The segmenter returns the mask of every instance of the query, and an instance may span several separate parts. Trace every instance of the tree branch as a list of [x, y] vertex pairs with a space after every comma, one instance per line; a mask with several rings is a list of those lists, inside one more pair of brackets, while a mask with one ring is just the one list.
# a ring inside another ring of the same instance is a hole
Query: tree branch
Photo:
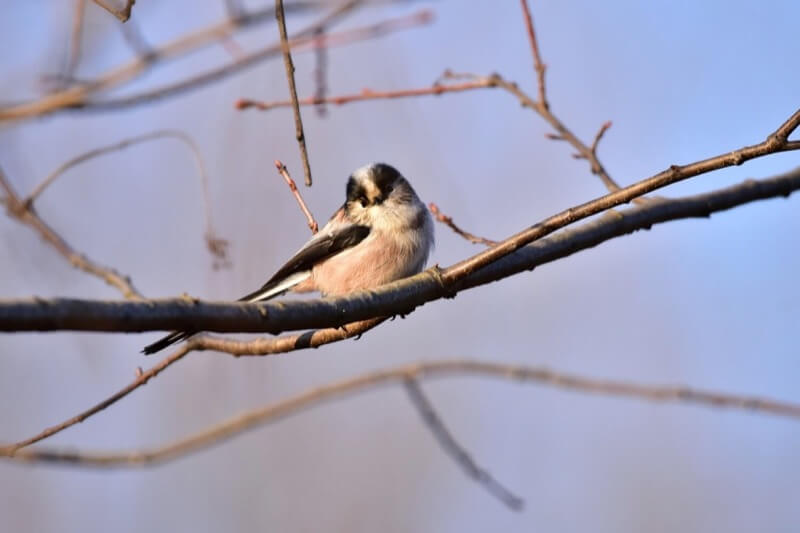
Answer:
[[[597, 220], [546, 239], [538, 239], [569, 223], [599, 211], [598, 206], [612, 207], [630, 197], [629, 188], [648, 192], [658, 184], [685, 176], [704, 168], [751, 156], [753, 150], [763, 150], [756, 145], [719, 157], [667, 171], [645, 181], [553, 216], [483, 252], [443, 270], [436, 267], [414, 276], [375, 289], [337, 298], [256, 303], [211, 303], [188, 299], [139, 302], [109, 302], [62, 299], [0, 301], [0, 331], [44, 331], [61, 330], [116, 331], [175, 330], [197, 329], [225, 332], [278, 332], [302, 329], [332, 327], [374, 317], [410, 313], [415, 307], [440, 298], [451, 297], [461, 291], [504, 278], [590, 247], [615, 237], [671, 220], [704, 216], [757, 200], [788, 195], [800, 188], [800, 168], [783, 175], [758, 181], [752, 180], [710, 193], [669, 200], [655, 199], [642, 206], [620, 211], [612, 211]], [[783, 134], [780, 129], [772, 138], [782, 139]], [[524, 246], [535, 240], [539, 241], [530, 246]]]
[[447, 428], [415, 378], [409, 377], [404, 380], [405, 388], [412, 404], [420, 415], [421, 419], [429, 429], [446, 454], [450, 456], [467, 475], [512, 510], [519, 511], [524, 507], [524, 501], [507, 489], [493, 478], [489, 472], [479, 466], [470, 455], [456, 440]]
[[800, 417], [800, 405], [764, 398], [727, 394], [694, 389], [681, 386], [653, 386], [589, 378], [557, 372], [537, 367], [510, 365], [469, 360], [452, 360], [412, 364], [368, 373], [313, 389], [285, 400], [243, 413], [188, 437], [154, 449], [116, 452], [80, 452], [73, 449], [47, 448], [28, 449], [9, 446], [0, 448], [0, 457], [23, 462], [58, 463], [87, 467], [139, 467], [160, 464], [221, 443], [256, 427], [281, 420], [322, 404], [381, 385], [405, 383], [410, 379], [437, 378], [464, 375], [484, 376], [524, 383], [536, 383], [591, 394], [627, 397], [656, 402], [697, 404], [709, 407], [744, 410], [796, 419]]

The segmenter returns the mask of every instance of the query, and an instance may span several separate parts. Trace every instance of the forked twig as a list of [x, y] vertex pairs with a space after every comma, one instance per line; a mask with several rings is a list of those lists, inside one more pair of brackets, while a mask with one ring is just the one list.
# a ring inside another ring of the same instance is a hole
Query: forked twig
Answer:
[[472, 243], [479, 244], [483, 244], [487, 246], [495, 246], [498, 242], [483, 237], [477, 236], [462, 229], [454, 223], [452, 217], [443, 214], [435, 203], [431, 202], [428, 207], [431, 212], [434, 216], [436, 220], [450, 227], [454, 232]]

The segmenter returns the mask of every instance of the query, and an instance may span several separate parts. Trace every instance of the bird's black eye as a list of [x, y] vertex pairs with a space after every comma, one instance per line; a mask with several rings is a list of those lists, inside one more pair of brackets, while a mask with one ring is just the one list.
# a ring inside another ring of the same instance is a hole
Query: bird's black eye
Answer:
[[386, 187], [385, 194], [388, 196], [393, 190], [393, 186], [390, 185]]
[[362, 207], [367, 207], [368, 201], [366, 197], [363, 196], [359, 198], [359, 201]]

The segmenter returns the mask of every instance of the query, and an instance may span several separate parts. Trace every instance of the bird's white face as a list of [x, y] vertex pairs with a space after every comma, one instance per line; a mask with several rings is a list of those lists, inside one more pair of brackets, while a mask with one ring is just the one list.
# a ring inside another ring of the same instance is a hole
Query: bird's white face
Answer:
[[388, 165], [377, 163], [358, 168], [351, 176], [347, 185], [347, 199], [345, 205], [346, 216], [350, 221], [377, 229], [396, 230], [413, 225], [425, 208], [408, 182], [397, 170]]

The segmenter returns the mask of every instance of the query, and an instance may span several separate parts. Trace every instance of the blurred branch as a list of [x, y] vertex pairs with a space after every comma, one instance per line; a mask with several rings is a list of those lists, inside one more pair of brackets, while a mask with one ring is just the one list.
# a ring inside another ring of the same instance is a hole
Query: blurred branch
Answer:
[[[522, 250], [527, 245], [580, 220], [602, 212], [660, 188], [692, 177], [770, 154], [800, 149], [800, 141], [789, 141], [788, 136], [800, 123], [800, 109], [763, 142], [682, 166], [677, 165], [621, 190], [560, 212], [473, 256], [444, 269], [435, 267], [419, 274], [369, 291], [362, 291], [343, 297], [299, 301], [248, 303], [209, 303], [187, 299], [143, 302], [111, 302], [72, 300], [67, 299], [0, 302], [0, 331], [33, 331], [72, 330], [99, 331], [195, 330], [280, 333], [284, 331], [337, 326], [374, 317], [409, 313], [424, 303], [453, 296], [462, 290], [501, 279], [525, 269], [531, 269], [545, 261], [531, 257]], [[702, 216], [760, 199], [789, 195], [800, 186], [800, 168], [789, 173], [760, 181], [750, 180], [739, 185], [701, 195], [670, 200], [653, 200], [642, 206], [619, 212], [614, 212], [597, 222], [564, 232], [538, 244], [570, 251], [562, 256], [614, 237], [669, 220]], [[517, 251], [522, 252], [498, 265], [494, 264]]]
[[[70, 87], [36, 100], [0, 108], [0, 121], [16, 120], [45, 115], [68, 108], [85, 108], [94, 103], [91, 98], [97, 93], [118, 87], [140, 76], [152, 68], [155, 64], [179, 57], [229, 37], [237, 30], [261, 23], [274, 16], [274, 8], [265, 8], [248, 13], [236, 18], [223, 21], [184, 35], [151, 50], [147, 55], [139, 56], [125, 64], [120, 65], [77, 87]], [[214, 81], [276, 55], [280, 52], [280, 45], [275, 45], [225, 67], [217, 76], [207, 73], [205, 78], [201, 76], [195, 77], [206, 81], [194, 82], [191, 86], [198, 86], [210, 81]], [[337, 10], [325, 17], [321, 21], [298, 33], [297, 38], [309, 37], [318, 27], [326, 27], [345, 13]], [[299, 12], [326, 7], [329, 2], [294, 2], [286, 8], [294, 12]], [[297, 44], [307, 42], [310, 38], [300, 39]]]
[[542, 368], [467, 360], [451, 360], [416, 363], [368, 373], [318, 387], [276, 403], [243, 413], [188, 437], [158, 448], [110, 453], [76, 451], [72, 449], [28, 449], [10, 446], [0, 448], [0, 456], [23, 462], [48, 462], [90, 467], [133, 467], [153, 465], [166, 462], [223, 442], [254, 428], [304, 412], [308, 409], [350, 395], [384, 385], [397, 384], [424, 378], [462, 376], [483, 376], [521, 383], [536, 383], [591, 394], [626, 397], [656, 402], [697, 404], [709, 407], [744, 410], [796, 419], [800, 417], [800, 405], [764, 398], [728, 394], [694, 389], [682, 386], [655, 386], [589, 378], [557, 372]]
[[39, 233], [42, 238], [52, 246], [73, 266], [90, 274], [98, 277], [121, 292], [125, 298], [133, 300], [142, 300], [142, 296], [134, 287], [129, 277], [121, 274], [112, 268], [101, 266], [82, 254], [73, 249], [69, 244], [39, 217], [32, 205], [22, 201], [12, 187], [4, 171], [0, 167], [0, 186], [5, 192], [4, 202], [9, 217], [29, 226]]
[[158, 130], [148, 133], [127, 138], [119, 142], [94, 149], [79, 155], [62, 164], [47, 176], [21, 203], [28, 208], [32, 208], [35, 200], [58, 178], [68, 170], [82, 163], [102, 155], [116, 152], [137, 144], [167, 138], [173, 138], [185, 144], [192, 152], [200, 180], [203, 200], [206, 229], [204, 237], [209, 250], [215, 258], [215, 266], [226, 264], [227, 256], [227, 241], [218, 237], [213, 226], [208, 186], [208, 176], [206, 167], [199, 149], [193, 139], [184, 132], [177, 130]]
[[133, 52], [137, 55], [146, 60], [153, 52], [153, 48], [145, 39], [139, 27], [133, 19], [126, 24], [118, 25], [125, 41]]
[[[285, 17], [283, 6], [283, 0], [275, 0], [275, 13], [280, 35], [281, 48], [292, 105], [296, 130], [295, 135], [300, 151], [303, 167], [306, 186], [312, 186], [312, 178], [305, 139], [305, 137], [300, 110], [297, 101], [297, 92], [294, 74], [295, 70], [291, 55], [286, 28]], [[357, 1], [349, 0], [343, 4], [342, 8], [351, 9], [357, 5]], [[316, 30], [312, 33], [316, 36], [319, 30]]]
[[348, 325], [338, 328], [332, 328], [267, 339], [257, 339], [250, 341], [217, 338], [207, 335], [194, 337], [180, 346], [171, 354], [147, 371], [143, 372], [137, 369], [136, 380], [104, 400], [84, 411], [27, 439], [5, 447], [5, 453], [13, 454], [18, 450], [47, 438], [85, 420], [112, 405], [143, 385], [190, 352], [194, 351], [213, 350], [223, 351], [238, 356], [276, 354], [316, 347], [354, 337], [358, 338], [365, 332], [381, 323], [385, 319], [373, 319]]
[[319, 228], [317, 223], [304, 201], [300, 193], [296, 184], [289, 174], [285, 165], [280, 160], [275, 160], [275, 165], [279, 173], [284, 179], [292, 192], [300, 208], [307, 220], [307, 223], [313, 235], [316, 234]]
[[109, 0], [93, 0], [95, 4], [101, 7], [113, 15], [123, 23], [127, 21], [131, 16], [131, 12], [136, 0], [125, 0], [125, 5], [120, 8], [115, 7]]
[[[328, 59], [327, 48], [323, 46], [315, 46], [315, 66], [313, 72], [314, 85], [315, 85], [314, 95], [316, 99], [324, 99], [327, 93], [327, 75]], [[315, 106], [315, 110], [320, 118], [327, 115], [327, 109], [324, 103]], [[315, 33], [315, 38], [321, 41], [324, 40], [324, 29]]]
[[[70, 108], [88, 111], [107, 111], [123, 109], [152, 102], [181, 94], [186, 91], [194, 90], [223, 79], [260, 62], [280, 54], [280, 45], [276, 44], [240, 57], [233, 62], [200, 74], [195, 75], [177, 82], [131, 95], [101, 100], [84, 100]], [[314, 49], [319, 46], [331, 47], [379, 37], [389, 33], [429, 23], [432, 19], [431, 12], [427, 10], [411, 15], [387, 20], [383, 22], [327, 35], [323, 38], [304, 37], [290, 40], [291, 48], [296, 52]], [[312, 33], [320, 28], [326, 28], [332, 22], [325, 22], [308, 28], [307, 32]], [[0, 121], [4, 120], [4, 111], [0, 108]]]
[[81, 57], [82, 39], [85, 16], [85, 10], [86, 0], [74, 0], [75, 3], [68, 50], [65, 62], [58, 80], [58, 89], [62, 89], [64, 86], [73, 82], [75, 78], [75, 73]]
[[431, 202], [428, 206], [430, 211], [436, 220], [448, 226], [457, 234], [472, 243], [477, 244], [483, 244], [487, 246], [493, 246], [499, 243], [495, 241], [483, 237], [477, 236], [466, 231], [457, 226], [451, 217], [443, 214], [435, 203]]
[[489, 472], [479, 466], [451, 434], [427, 397], [416, 379], [412, 377], [407, 377], [404, 382], [406, 391], [412, 404], [420, 415], [421, 419], [429, 429], [446, 454], [450, 456], [466, 474], [512, 510], [519, 511], [524, 507], [524, 501], [507, 489], [493, 478]]
[[191, 351], [187, 344], [180, 346], [177, 350], [145, 372], [138, 369], [134, 381], [119, 391], [88, 409], [63, 422], [48, 428], [34, 436], [0, 449], [0, 456], [4, 453], [13, 455], [18, 450], [45, 439], [85, 420], [112, 405], [140, 387], [144, 386], [148, 381], [179, 360]]

